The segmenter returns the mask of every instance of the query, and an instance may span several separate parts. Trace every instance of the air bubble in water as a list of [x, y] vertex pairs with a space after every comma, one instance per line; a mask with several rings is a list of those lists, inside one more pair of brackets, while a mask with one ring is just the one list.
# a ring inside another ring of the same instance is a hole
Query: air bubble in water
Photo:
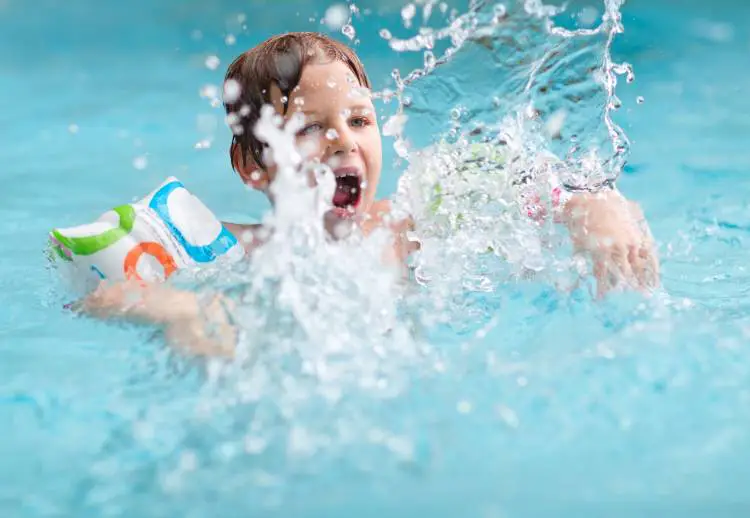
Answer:
[[350, 40], [354, 38], [356, 34], [356, 32], [353, 26], [349, 24], [342, 26], [342, 33], [350, 39]]
[[203, 35], [201, 31], [197, 29], [196, 29], [191, 32], [191, 39], [195, 40], [193, 41], [198, 41], [202, 39]]
[[208, 69], [212, 70], [216, 70], [220, 64], [220, 61], [218, 57], [214, 55], [211, 55], [207, 57], [205, 61], [205, 65]]
[[411, 22], [416, 13], [416, 5], [410, 3], [402, 8], [401, 13], [402, 19], [405, 27], [408, 28], [411, 26]]
[[79, 129], [79, 126], [76, 124], [70, 124], [68, 128], [68, 130], [71, 134], [75, 134], [78, 133]]
[[643, 104], [645, 101], [644, 97], [642, 96], [638, 96], [636, 99], [637, 104]]
[[325, 137], [329, 140], [334, 140], [339, 137], [338, 136], [338, 132], [333, 128], [329, 128], [325, 133]]
[[323, 21], [330, 31], [335, 31], [341, 29], [349, 18], [349, 10], [345, 4], [334, 4], [326, 10]]
[[390, 31], [387, 29], [381, 29], [379, 33], [380, 37], [386, 40], [388, 40], [392, 39], [392, 35]]
[[225, 44], [229, 46], [234, 45], [236, 42], [236, 37], [232, 34], [228, 34], [225, 38]]
[[246, 117], [250, 112], [251, 111], [249, 106], [247, 105], [242, 105], [239, 112], [241, 117]]
[[132, 164], [134, 168], [138, 170], [143, 170], [147, 168], [148, 162], [147, 157], [142, 155], [134, 158]]
[[228, 79], [224, 84], [224, 89], [223, 96], [225, 103], [232, 103], [236, 102], [239, 98], [241, 93], [241, 87], [238, 81], [232, 79]]
[[211, 146], [211, 141], [208, 139], [202, 139], [194, 145], [195, 150], [196, 149], [209, 149]]

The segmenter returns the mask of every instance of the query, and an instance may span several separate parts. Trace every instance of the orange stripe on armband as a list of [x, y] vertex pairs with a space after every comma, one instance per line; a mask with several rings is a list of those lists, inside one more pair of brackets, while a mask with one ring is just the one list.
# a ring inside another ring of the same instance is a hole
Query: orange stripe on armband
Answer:
[[130, 251], [125, 258], [124, 263], [124, 271], [127, 279], [143, 280], [137, 272], [137, 265], [138, 261], [143, 254], [147, 254], [155, 258], [161, 265], [164, 269], [165, 279], [177, 270], [177, 266], [172, 256], [166, 250], [163, 246], [155, 242], [144, 242], [139, 244]]

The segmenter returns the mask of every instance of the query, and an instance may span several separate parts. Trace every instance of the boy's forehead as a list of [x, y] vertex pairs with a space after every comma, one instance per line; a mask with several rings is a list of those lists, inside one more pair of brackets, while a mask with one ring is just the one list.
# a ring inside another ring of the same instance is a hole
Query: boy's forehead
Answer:
[[[312, 62], [303, 69], [299, 83], [292, 92], [288, 101], [290, 112], [299, 111], [312, 111], [345, 105], [354, 104], [371, 103], [369, 90], [362, 86], [353, 72], [346, 64], [340, 61]], [[281, 104], [281, 91], [274, 85], [271, 92], [274, 104], [279, 108]]]
[[308, 64], [303, 70], [301, 75], [300, 82], [294, 93], [305, 95], [314, 93], [331, 94], [331, 90], [348, 91], [361, 86], [355, 75], [347, 65], [340, 61], [330, 61], [332, 62], [314, 63]]

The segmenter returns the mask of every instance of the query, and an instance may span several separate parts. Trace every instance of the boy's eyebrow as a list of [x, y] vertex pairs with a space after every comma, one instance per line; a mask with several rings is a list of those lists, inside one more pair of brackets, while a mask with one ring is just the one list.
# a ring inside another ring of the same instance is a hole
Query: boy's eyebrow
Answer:
[[[369, 106], [365, 104], [357, 104], [355, 105], [347, 106], [344, 110], [348, 110], [351, 112], [374, 111], [372, 106]], [[307, 117], [312, 116], [317, 116], [321, 114], [318, 111], [314, 110], [307, 110], [303, 109], [298, 112], [302, 114]]]
[[357, 105], [350, 106], [348, 109], [352, 111], [373, 111], [373, 107], [371, 105], [361, 104], [355, 104]]

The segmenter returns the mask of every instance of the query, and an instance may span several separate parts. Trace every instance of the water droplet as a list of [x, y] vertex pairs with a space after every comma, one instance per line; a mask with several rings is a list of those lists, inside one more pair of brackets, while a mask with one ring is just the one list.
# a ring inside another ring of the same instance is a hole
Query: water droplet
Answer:
[[71, 134], [75, 134], [78, 133], [79, 129], [79, 126], [76, 124], [70, 124], [68, 128], [68, 130]]
[[407, 115], [403, 113], [392, 115], [383, 126], [382, 132], [384, 136], [396, 136], [401, 134], [406, 123], [408, 119]]
[[325, 137], [329, 140], [334, 140], [338, 138], [338, 133], [334, 128], [330, 128], [325, 132]]
[[429, 50], [428, 50], [424, 52], [424, 65], [426, 69], [430, 70], [434, 68], [435, 67], [436, 59], [433, 52]]
[[591, 6], [588, 6], [583, 8], [578, 17], [579, 22], [580, 26], [587, 28], [593, 26], [596, 22], [599, 16], [599, 12], [596, 8]]
[[496, 410], [501, 419], [506, 423], [506, 425], [512, 428], [517, 428], [519, 425], [519, 420], [517, 414], [510, 408], [506, 406], [502, 405], [497, 405]]
[[330, 31], [336, 31], [342, 28], [349, 18], [349, 10], [347, 6], [343, 4], [334, 4], [326, 10], [323, 21]]
[[229, 104], [236, 102], [240, 98], [241, 92], [241, 87], [239, 82], [234, 79], [228, 79], [224, 84], [224, 88], [223, 97], [225, 102]]
[[296, 97], [293, 102], [296, 106], [301, 107], [303, 106], [305, 102], [303, 97]]
[[642, 96], [638, 96], [636, 99], [637, 104], [643, 104], [645, 101], [644, 97]]
[[236, 42], [236, 37], [232, 34], [228, 34], [225, 38], [225, 43], [226, 45], [231, 46], [235, 44]]
[[456, 107], [451, 110], [450, 115], [451, 119], [455, 121], [459, 120], [462, 114], [462, 110], [460, 108]]
[[443, 2], [442, 1], [439, 5], [439, 8], [442, 14], [445, 14], [447, 11], [448, 7], [447, 3]]
[[467, 414], [471, 412], [472, 410], [472, 405], [469, 401], [463, 400], [457, 404], [457, 411], [462, 414]]
[[326, 82], [327, 86], [330, 88], [335, 88], [337, 84], [335, 80], [332, 78], [328, 78]]
[[288, 102], [288, 97], [286, 96], [282, 96], [280, 99], [281, 103], [283, 104], [287, 104]]
[[251, 110], [249, 106], [250, 105], [242, 105], [239, 112], [241, 117], [245, 117], [249, 114]]
[[214, 85], [204, 85], [200, 91], [200, 97], [205, 98], [212, 99], [218, 97], [218, 88]]
[[567, 112], [564, 110], [556, 110], [549, 118], [545, 126], [545, 130], [550, 138], [559, 138], [567, 116]]
[[401, 13], [402, 19], [405, 27], [408, 28], [411, 26], [411, 21], [416, 13], [416, 5], [410, 3], [402, 8]]
[[199, 141], [194, 145], [194, 148], [199, 150], [202, 149], [209, 149], [211, 146], [211, 141], [207, 139], [203, 139]]
[[208, 69], [212, 70], [216, 70], [220, 64], [220, 61], [218, 57], [214, 55], [211, 55], [207, 57], [205, 61], [205, 65]]
[[146, 156], [139, 156], [134, 158], [132, 164], [134, 168], [138, 170], [145, 170], [148, 164], [148, 161]]
[[399, 157], [404, 158], [408, 158], [409, 154], [408, 151], [408, 147], [405, 141], [401, 139], [397, 139], [393, 146], [396, 153]]
[[350, 40], [354, 38], [356, 34], [356, 32], [353, 26], [349, 24], [347, 24], [342, 27], [342, 33], [350, 39]]
[[386, 40], [388, 40], [392, 39], [392, 35], [390, 31], [387, 29], [381, 29], [379, 33], [380, 37]]
[[247, 19], [246, 14], [242, 13], [238, 13], [237, 17], [237, 21], [240, 23], [242, 23], [246, 22]]

